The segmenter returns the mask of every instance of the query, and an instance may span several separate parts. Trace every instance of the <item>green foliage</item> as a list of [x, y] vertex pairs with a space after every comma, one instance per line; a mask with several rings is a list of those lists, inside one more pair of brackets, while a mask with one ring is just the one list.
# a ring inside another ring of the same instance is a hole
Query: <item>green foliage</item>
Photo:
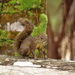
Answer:
[[2, 39], [6, 37], [6, 31], [0, 29], [0, 39]]
[[39, 56], [40, 54], [40, 53], [37, 48], [35, 51], [36, 56]]
[[[1, 6], [3, 5], [0, 3], [0, 11], [1, 11]], [[0, 13], [1, 13], [1, 12]]]
[[33, 36], [37, 36], [39, 34], [46, 34], [46, 30], [48, 19], [46, 14], [45, 16], [44, 12], [42, 15], [41, 13], [39, 18], [40, 22], [38, 26], [39, 27], [34, 27], [34, 29], [31, 35]]
[[16, 53], [15, 51], [14, 56], [20, 56], [20, 55], [17, 51]]
[[39, 8], [41, 3], [41, 0], [17, 0], [19, 4], [20, 5], [15, 6], [15, 8], [16, 8], [22, 11], [22, 10], [27, 9], [35, 8]]
[[5, 14], [6, 13], [11, 13], [12, 14], [16, 12], [14, 9], [15, 8], [9, 7], [8, 6], [7, 10], [4, 10], [1, 12]]
[[33, 16], [33, 12], [29, 11], [28, 10], [28, 14], [31, 18]]
[[9, 4], [14, 5], [19, 2], [15, 1], [17, 0], [11, 0], [10, 2], [9, 0]]
[[13, 43], [13, 40], [10, 39], [6, 37], [6, 31], [0, 29], [0, 46], [4, 46], [5, 44], [5, 46], [11, 44], [9, 43]]
[[[41, 0], [11, 0], [7, 3], [4, 3], [3, 6], [1, 13], [11, 13], [12, 14], [20, 11], [20, 12], [26, 9], [29, 10], [27, 9], [36, 8], [40, 8]], [[0, 2], [0, 8], [1, 8], [1, 4], [2, 5]], [[0, 9], [0, 10], [1, 10], [1, 9]]]

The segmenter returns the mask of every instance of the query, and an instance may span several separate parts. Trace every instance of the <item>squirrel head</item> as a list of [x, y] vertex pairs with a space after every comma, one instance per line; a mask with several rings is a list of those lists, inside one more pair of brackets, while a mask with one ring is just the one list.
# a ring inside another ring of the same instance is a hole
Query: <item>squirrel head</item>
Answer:
[[41, 43], [47, 45], [47, 36], [44, 34], [38, 34], [40, 35], [36, 36], [36, 41], [37, 43]]

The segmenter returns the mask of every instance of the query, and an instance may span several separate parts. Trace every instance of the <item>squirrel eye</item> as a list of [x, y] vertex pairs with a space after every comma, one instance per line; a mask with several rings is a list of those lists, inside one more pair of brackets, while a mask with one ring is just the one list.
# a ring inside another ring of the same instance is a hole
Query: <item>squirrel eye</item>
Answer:
[[43, 39], [43, 37], [40, 38]]

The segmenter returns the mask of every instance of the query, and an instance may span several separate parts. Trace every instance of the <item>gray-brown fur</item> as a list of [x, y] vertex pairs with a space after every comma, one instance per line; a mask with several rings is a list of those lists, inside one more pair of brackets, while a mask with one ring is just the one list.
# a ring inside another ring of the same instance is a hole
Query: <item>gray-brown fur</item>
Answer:
[[45, 46], [47, 45], [47, 37], [44, 35], [40, 35], [36, 37], [30, 36], [29, 36], [22, 41], [24, 42], [22, 42], [18, 51], [20, 54], [21, 55], [24, 57], [30, 54], [34, 55], [32, 56], [36, 58], [35, 50], [37, 45], [39, 44], [39, 45], [38, 49], [42, 57], [44, 57], [44, 55], [42, 49], [41, 44]]
[[15, 42], [15, 50], [17, 50], [18, 51], [23, 40], [30, 35], [33, 30], [34, 26], [30, 21], [31, 20], [26, 19], [22, 19], [22, 17], [19, 21], [21, 24], [22, 25], [24, 26], [24, 30], [17, 35]]

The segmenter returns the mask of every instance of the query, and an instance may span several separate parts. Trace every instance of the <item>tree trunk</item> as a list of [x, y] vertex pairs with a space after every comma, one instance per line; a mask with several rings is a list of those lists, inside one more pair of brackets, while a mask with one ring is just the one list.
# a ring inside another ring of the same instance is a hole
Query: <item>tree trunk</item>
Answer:
[[53, 33], [50, 21], [50, 15], [49, 6], [48, 2], [49, 4], [48, 0], [47, 1], [47, 12], [48, 20], [47, 31], [48, 39], [47, 52], [47, 56], [50, 58], [54, 59], [58, 59], [59, 58], [57, 48], [56, 42], [54, 40], [54, 33]]
[[70, 45], [71, 55], [71, 59], [74, 60], [75, 58], [75, 50], [74, 52], [75, 48], [74, 49], [75, 41], [74, 43], [75, 38], [74, 34], [75, 28], [75, 0], [64, 0], [64, 14], [63, 25], [64, 33], [66, 31], [67, 27], [71, 27], [70, 28], [69, 32], [70, 30], [70, 36], [69, 41], [70, 39]]

